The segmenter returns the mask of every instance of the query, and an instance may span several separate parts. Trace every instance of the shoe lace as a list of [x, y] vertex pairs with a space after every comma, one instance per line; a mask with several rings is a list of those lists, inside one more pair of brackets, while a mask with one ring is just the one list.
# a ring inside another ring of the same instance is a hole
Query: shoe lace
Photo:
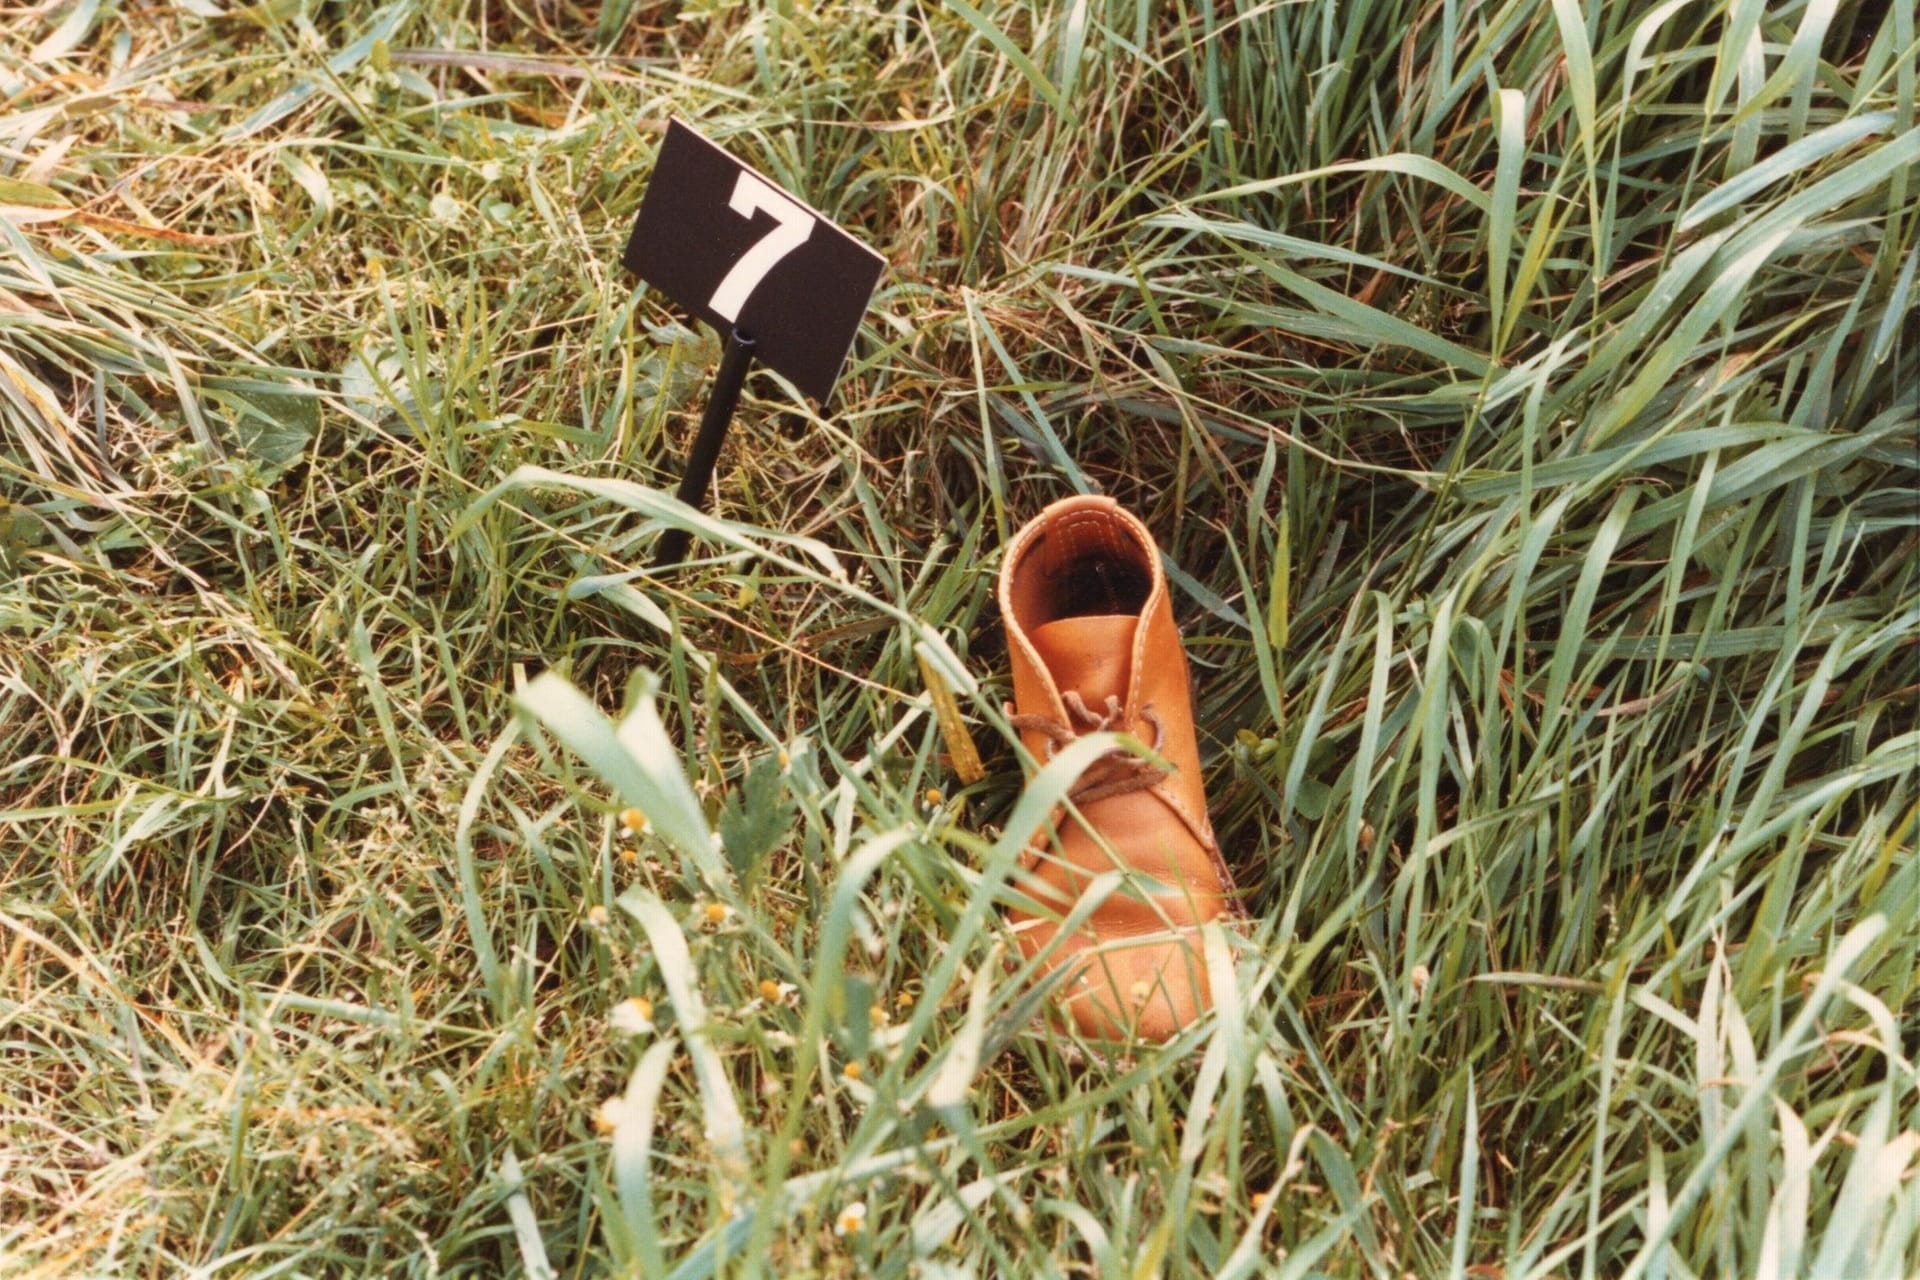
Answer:
[[[1077, 691], [1067, 691], [1061, 696], [1069, 721], [1066, 725], [1041, 714], [1013, 714], [1008, 718], [1014, 729], [1042, 734], [1045, 739], [1044, 756], [1049, 762], [1061, 748], [1087, 733], [1126, 729], [1124, 713], [1117, 695], [1106, 698], [1104, 714], [1091, 710]], [[1066, 798], [1078, 805], [1118, 795], [1149, 789], [1168, 776], [1168, 770], [1160, 768], [1121, 747], [1104, 752], [1081, 776]], [[1158, 754], [1164, 741], [1164, 725], [1150, 703], [1142, 707], [1138, 717], [1154, 731], [1150, 748]]]

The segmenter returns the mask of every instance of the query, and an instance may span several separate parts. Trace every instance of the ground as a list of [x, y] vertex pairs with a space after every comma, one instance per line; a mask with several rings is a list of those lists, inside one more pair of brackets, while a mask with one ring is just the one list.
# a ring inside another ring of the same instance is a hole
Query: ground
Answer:
[[[8, 1275], [1859, 1276], [1920, 1271], [1920, 865], [1919, 144], [1914, 6], [1816, 0], [1621, 3], [741, 2], [54, 0], [0, 17], [0, 1270]], [[1194, 667], [1211, 808], [1253, 923], [1213, 943], [1221, 1015], [1170, 1046], [1094, 1055], [1039, 1019], [998, 918], [1008, 867], [1063, 780], [1022, 792], [991, 581], [1005, 537], [1045, 502], [1079, 490], [1112, 493], [1161, 539]], [[618, 263], [669, 116], [678, 115], [875, 246], [889, 265], [833, 402], [816, 407], [766, 372], [751, 381], [706, 521], [665, 503], [718, 350]], [[654, 573], [648, 548], [669, 524], [697, 533], [687, 569]]]

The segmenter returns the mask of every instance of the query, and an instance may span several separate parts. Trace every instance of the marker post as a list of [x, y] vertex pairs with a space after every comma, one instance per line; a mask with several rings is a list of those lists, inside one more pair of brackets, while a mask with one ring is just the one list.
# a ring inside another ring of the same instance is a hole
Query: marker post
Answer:
[[[826, 404], [885, 264], [872, 249], [679, 121], [670, 121], [623, 260], [629, 270], [725, 337], [722, 361], [677, 490], [678, 499], [694, 507], [702, 506], [746, 376], [755, 359], [790, 381], [804, 396]], [[668, 529], [658, 540], [655, 565], [665, 569], [683, 561], [691, 539], [686, 530]]]
[[[734, 328], [729, 331], [711, 393], [703, 413], [699, 431], [689, 451], [676, 493], [677, 500], [696, 508], [703, 507], [718, 457], [753, 359], [756, 340]], [[685, 529], [669, 528], [659, 538], [654, 563], [657, 568], [671, 568], [684, 560], [691, 537]]]

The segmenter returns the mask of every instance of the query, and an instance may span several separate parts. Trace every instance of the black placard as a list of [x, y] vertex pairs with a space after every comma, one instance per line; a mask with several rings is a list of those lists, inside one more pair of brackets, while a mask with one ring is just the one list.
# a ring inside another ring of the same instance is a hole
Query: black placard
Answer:
[[790, 379], [804, 393], [823, 403], [831, 392], [885, 262], [880, 255], [676, 119], [670, 123], [624, 257], [627, 268], [724, 334], [735, 327], [755, 340], [754, 356]]

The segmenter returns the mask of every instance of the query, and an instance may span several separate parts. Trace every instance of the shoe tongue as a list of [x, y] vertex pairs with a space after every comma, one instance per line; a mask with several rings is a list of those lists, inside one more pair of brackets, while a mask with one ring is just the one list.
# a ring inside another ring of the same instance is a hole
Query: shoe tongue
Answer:
[[1034, 628], [1028, 636], [1062, 695], [1076, 691], [1091, 710], [1102, 711], [1109, 696], [1126, 702], [1133, 642], [1138, 623], [1137, 615], [1093, 615], [1061, 619]]

